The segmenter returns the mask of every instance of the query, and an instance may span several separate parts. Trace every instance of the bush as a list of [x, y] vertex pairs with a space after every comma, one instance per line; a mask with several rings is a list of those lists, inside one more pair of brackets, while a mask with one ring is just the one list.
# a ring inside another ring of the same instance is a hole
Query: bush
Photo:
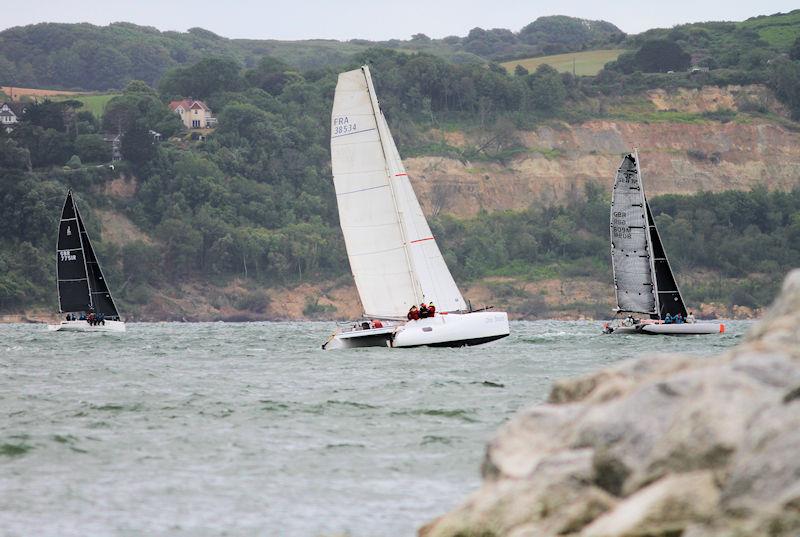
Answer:
[[319, 297], [313, 298], [309, 296], [306, 300], [303, 310], [304, 316], [311, 318], [316, 318], [324, 316], [326, 314], [336, 311], [335, 306], [328, 304], [319, 304]]

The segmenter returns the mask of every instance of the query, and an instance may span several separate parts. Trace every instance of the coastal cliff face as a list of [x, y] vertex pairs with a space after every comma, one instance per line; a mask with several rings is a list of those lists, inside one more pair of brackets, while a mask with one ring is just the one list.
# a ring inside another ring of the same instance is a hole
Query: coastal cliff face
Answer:
[[[649, 195], [695, 193], [700, 191], [749, 190], [757, 186], [786, 190], [800, 184], [800, 133], [788, 129], [781, 120], [784, 111], [767, 89], [761, 86], [728, 86], [676, 91], [652, 90], [636, 103], [609, 105], [622, 111], [620, 119], [588, 121], [577, 125], [557, 124], [514, 134], [521, 151], [507, 163], [463, 162], [452, 158], [424, 156], [404, 160], [426, 213], [444, 212], [464, 217], [486, 210], [524, 209], [536, 202], [549, 204], [566, 202], [572, 197], [581, 195], [587, 181], [609, 186], [623, 153], [638, 146]], [[481, 145], [481, 133], [447, 132], [436, 134], [450, 145], [459, 148]], [[736, 112], [732, 120], [722, 123], [697, 114], [717, 112], [721, 110]], [[771, 118], [739, 112], [755, 106], [772, 113]]]
[[788, 275], [779, 298], [738, 347], [718, 357], [652, 356], [630, 361], [585, 377], [556, 382], [547, 403], [526, 409], [501, 428], [489, 445], [482, 468], [483, 486], [455, 510], [424, 526], [419, 533], [421, 537], [514, 536], [632, 537], [637, 536], [727, 537], [761, 535], [795, 537], [800, 530], [800, 380], [800, 269]]

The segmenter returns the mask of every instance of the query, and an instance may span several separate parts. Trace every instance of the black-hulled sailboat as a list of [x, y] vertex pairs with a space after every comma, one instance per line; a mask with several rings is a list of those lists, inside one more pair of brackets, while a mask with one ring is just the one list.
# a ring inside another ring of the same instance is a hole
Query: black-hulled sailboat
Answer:
[[671, 268], [645, 193], [639, 161], [638, 151], [624, 155], [616, 175], [613, 188], [610, 221], [611, 248], [613, 272], [617, 304], [615, 312], [623, 317], [604, 327], [606, 333], [683, 334], [711, 334], [724, 332], [724, 325], [719, 323], [696, 322], [692, 314], [687, 315], [687, 310]]
[[59, 312], [66, 317], [57, 325], [50, 325], [49, 329], [55, 331], [106, 332], [125, 332], [125, 324], [121, 320], [71, 192], [68, 191], [59, 223], [57, 246], [57, 284], [59, 300]]

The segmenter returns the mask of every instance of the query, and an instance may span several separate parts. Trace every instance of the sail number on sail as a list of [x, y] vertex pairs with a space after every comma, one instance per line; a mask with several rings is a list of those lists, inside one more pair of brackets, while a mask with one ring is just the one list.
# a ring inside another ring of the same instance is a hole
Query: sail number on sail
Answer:
[[73, 261], [77, 260], [77, 256], [74, 254], [72, 254], [71, 250], [60, 250], [59, 252], [61, 261]]
[[612, 224], [613, 236], [615, 238], [620, 238], [631, 239], [631, 231], [627, 224], [627, 215], [625, 211], [615, 211], [613, 214]]
[[355, 122], [351, 122], [347, 116], [339, 116], [333, 118], [332, 136], [339, 136], [349, 134], [356, 133], [357, 127]]

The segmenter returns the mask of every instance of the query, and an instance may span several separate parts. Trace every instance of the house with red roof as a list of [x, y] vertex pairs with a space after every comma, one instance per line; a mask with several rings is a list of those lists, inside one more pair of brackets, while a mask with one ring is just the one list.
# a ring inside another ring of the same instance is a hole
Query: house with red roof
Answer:
[[181, 120], [188, 129], [199, 129], [214, 128], [217, 123], [217, 118], [213, 117], [211, 109], [202, 101], [189, 98], [180, 100], [172, 101], [168, 104], [171, 110], [180, 116]]

